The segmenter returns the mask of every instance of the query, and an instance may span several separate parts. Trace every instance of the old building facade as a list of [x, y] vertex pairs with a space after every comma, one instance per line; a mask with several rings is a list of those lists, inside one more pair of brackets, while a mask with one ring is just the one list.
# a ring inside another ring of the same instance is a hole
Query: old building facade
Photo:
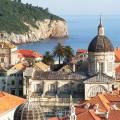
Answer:
[[104, 27], [100, 18], [100, 23], [98, 27], [98, 34], [90, 43], [88, 49], [88, 71], [89, 77], [84, 81], [85, 87], [85, 99], [91, 99], [89, 98], [93, 97], [102, 92], [108, 91], [112, 91], [114, 89], [115, 73], [115, 57], [114, 48], [111, 42], [105, 35]]
[[88, 69], [90, 70], [88, 70], [90, 75], [93, 75], [97, 73], [97, 72], [101, 72], [107, 74], [108, 76], [115, 77], [115, 57], [114, 48], [111, 42], [105, 35], [104, 31], [104, 27], [100, 19], [100, 23], [98, 27], [98, 34], [90, 43], [88, 49], [88, 57], [89, 65]]
[[16, 63], [16, 59], [14, 59], [15, 57], [15, 52], [17, 49], [17, 47], [15, 45], [10, 42], [6, 40], [0, 40], [0, 65], [5, 68], [9, 68], [10, 66], [15, 64]]
[[[63, 112], [68, 112], [70, 104], [72, 103], [77, 104], [77, 101], [83, 98], [84, 90], [84, 86], [82, 80], [83, 79], [86, 77], [79, 74], [73, 73], [68, 73], [56, 72], [48, 71], [44, 72], [39, 70], [35, 70], [31, 71], [32, 70], [29, 69], [32, 73], [32, 76], [30, 76], [29, 72], [27, 72], [27, 69], [26, 70], [24, 73], [25, 78], [26, 82], [25, 82], [26, 84], [29, 78], [30, 86], [30, 93], [32, 93], [32, 98], [38, 100], [36, 101], [40, 101], [41, 105], [44, 109], [44, 111], [46, 114], [46, 116], [51, 116], [55, 115], [55, 111], [61, 110], [62, 112], [61, 114], [65, 114]], [[25, 88], [24, 90], [24, 94], [26, 94], [27, 90]], [[28, 85], [24, 84], [24, 88], [28, 87], [26, 86]]]

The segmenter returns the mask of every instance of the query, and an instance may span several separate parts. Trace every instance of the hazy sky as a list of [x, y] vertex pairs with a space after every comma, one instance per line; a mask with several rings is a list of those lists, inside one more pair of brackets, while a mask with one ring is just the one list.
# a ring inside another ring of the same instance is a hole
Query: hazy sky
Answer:
[[120, 0], [22, 0], [22, 2], [26, 3], [30, 3], [36, 6], [36, 5], [40, 6], [44, 8], [48, 7], [49, 9], [52, 13], [65, 15], [68, 14], [68, 15], [73, 14], [78, 14], [76, 15], [83, 14], [98, 14], [96, 15], [101, 14], [120, 14]]

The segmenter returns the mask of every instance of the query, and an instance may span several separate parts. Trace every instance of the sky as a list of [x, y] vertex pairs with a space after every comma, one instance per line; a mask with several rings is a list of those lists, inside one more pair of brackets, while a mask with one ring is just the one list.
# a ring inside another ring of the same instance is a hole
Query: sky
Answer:
[[40, 6], [44, 8], [49, 8], [49, 11], [55, 14], [62, 15], [90, 15], [88, 14], [93, 15], [103, 14], [106, 15], [116, 15], [120, 14], [120, 0], [22, 0], [23, 3], [29, 3], [35, 6]]

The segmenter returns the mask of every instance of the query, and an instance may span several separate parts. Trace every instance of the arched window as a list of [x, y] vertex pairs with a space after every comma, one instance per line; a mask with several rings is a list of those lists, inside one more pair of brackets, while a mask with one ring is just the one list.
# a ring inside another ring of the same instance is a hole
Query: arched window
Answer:
[[84, 85], [82, 84], [78, 84], [77, 87], [77, 92], [82, 93], [83, 93], [84, 87]]
[[88, 97], [90, 98], [95, 96], [99, 93], [106, 92], [107, 90], [104, 86], [100, 85], [97, 85], [95, 86], [90, 87], [89, 91], [88, 89]]
[[56, 84], [50, 84], [50, 88], [49, 91], [51, 92], [55, 92], [56, 90]]

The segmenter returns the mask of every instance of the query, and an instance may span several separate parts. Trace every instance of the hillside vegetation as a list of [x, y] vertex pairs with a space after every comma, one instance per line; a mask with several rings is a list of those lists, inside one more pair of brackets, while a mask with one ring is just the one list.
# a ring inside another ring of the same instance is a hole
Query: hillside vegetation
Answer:
[[49, 12], [47, 8], [45, 9], [44, 9], [40, 7], [35, 7], [29, 4], [25, 4], [13, 1], [7, 0], [0, 0], [0, 32], [3, 32], [4, 31], [8, 33], [12, 33], [12, 32], [17, 34], [21, 34], [29, 31], [29, 27], [23, 23], [27, 23], [37, 28], [36, 23], [35, 25], [36, 21], [41, 20], [41, 21], [45, 19], [57, 20], [61, 20], [63, 21], [65, 20], [57, 16], [50, 13]]

